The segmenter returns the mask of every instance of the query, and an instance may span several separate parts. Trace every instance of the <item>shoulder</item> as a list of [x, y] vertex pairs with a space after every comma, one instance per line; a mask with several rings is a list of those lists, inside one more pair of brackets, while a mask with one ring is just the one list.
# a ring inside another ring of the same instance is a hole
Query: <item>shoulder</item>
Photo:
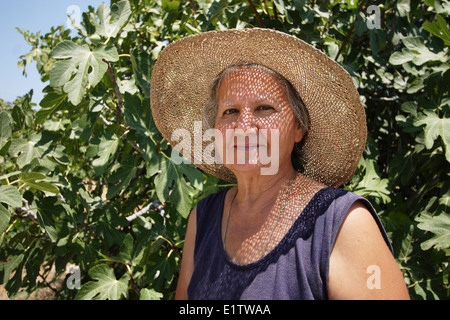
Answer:
[[[374, 219], [374, 215], [367, 206], [367, 202], [360, 198], [354, 198], [350, 205], [347, 212], [345, 212], [344, 220], [339, 229], [335, 245], [337, 248], [350, 246], [355, 247], [355, 243], [365, 243], [368, 245], [373, 243], [373, 239], [379, 240], [382, 245], [387, 246], [382, 236], [382, 232], [377, 222], [378, 219]], [[368, 239], [372, 239], [369, 242]]]
[[[331, 298], [346, 299], [365, 299], [380, 298], [387, 299], [392, 298], [396, 299], [408, 297], [403, 278], [384, 235], [384, 230], [380, 229], [380, 225], [362, 198], [355, 197], [356, 201], [352, 203], [339, 230], [330, 259], [329, 282], [329, 293]], [[379, 273], [378, 283], [372, 283], [370, 276], [374, 269]]]

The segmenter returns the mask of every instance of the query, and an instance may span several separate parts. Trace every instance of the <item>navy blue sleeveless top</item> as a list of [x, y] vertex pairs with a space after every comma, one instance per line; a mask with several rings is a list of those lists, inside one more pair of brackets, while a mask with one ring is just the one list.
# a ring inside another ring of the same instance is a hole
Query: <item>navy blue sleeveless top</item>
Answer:
[[304, 209], [285, 236], [274, 249], [258, 261], [244, 265], [239, 265], [231, 261], [223, 247], [221, 233], [221, 226], [225, 195], [228, 190], [224, 190], [208, 196], [200, 201], [197, 206], [197, 233], [195, 242], [194, 261], [194, 270], [188, 289], [188, 298], [194, 300], [204, 300], [208, 299], [217, 300], [283, 300], [300, 299], [305, 300], [328, 299], [327, 287], [330, 255], [339, 230], [350, 208], [355, 201], [362, 201], [372, 214], [390, 250], [392, 248], [385, 231], [372, 205], [365, 199], [351, 192], [330, 187], [326, 187], [317, 192]]

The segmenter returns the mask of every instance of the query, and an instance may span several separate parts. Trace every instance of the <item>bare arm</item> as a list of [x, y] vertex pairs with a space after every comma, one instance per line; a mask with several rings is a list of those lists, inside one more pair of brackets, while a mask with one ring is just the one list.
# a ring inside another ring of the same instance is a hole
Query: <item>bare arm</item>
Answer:
[[350, 208], [349, 213], [340, 230], [330, 258], [330, 264], [328, 288], [329, 299], [409, 299], [409, 295], [400, 270], [384, 240], [375, 221], [365, 206], [358, 201]]
[[194, 208], [191, 213], [189, 219], [186, 234], [183, 252], [181, 266], [180, 275], [178, 281], [175, 298], [177, 300], [187, 300], [188, 298], [187, 290], [194, 268], [194, 255], [196, 232], [196, 208]]

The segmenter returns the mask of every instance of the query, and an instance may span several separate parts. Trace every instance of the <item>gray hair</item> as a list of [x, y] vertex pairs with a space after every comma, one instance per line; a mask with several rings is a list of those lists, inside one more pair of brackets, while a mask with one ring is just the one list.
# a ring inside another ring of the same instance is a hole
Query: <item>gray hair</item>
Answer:
[[288, 100], [291, 106], [298, 127], [302, 129], [303, 133], [303, 140], [295, 144], [291, 156], [292, 165], [296, 171], [303, 172], [302, 150], [302, 146], [309, 129], [309, 115], [307, 109], [297, 91], [291, 83], [280, 74], [264, 66], [252, 63], [238, 63], [230, 66], [221, 72], [217, 78], [213, 81], [211, 89], [209, 101], [203, 111], [203, 120], [206, 126], [210, 128], [214, 128], [217, 115], [218, 103], [218, 94], [220, 85], [224, 77], [231, 72], [241, 69], [245, 67], [250, 68], [257, 68], [265, 71], [271, 75], [284, 86]]

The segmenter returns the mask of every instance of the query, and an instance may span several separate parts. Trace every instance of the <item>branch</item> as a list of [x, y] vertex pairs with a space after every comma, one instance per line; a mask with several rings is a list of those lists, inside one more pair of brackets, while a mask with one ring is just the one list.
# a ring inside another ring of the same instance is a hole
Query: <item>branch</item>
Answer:
[[36, 214], [30, 209], [28, 201], [24, 198], [22, 198], [22, 203], [23, 201], [24, 206], [20, 208], [22, 214], [18, 217], [23, 218], [30, 218], [36, 222], [38, 221], [37, 218]]
[[[118, 100], [117, 106], [117, 110], [119, 117], [121, 121], [124, 121], [125, 125], [128, 126], [124, 118], [123, 113], [123, 101], [118, 84], [117, 83], [113, 72], [110, 63], [105, 59], [102, 60], [106, 63], [107, 63], [108, 67], [108, 74], [112, 82], [114, 89], [116, 95]], [[138, 147], [136, 143], [127, 140], [125, 136], [124, 135], [123, 140], [123, 141], [131, 144], [131, 146], [141, 154], [145, 153]], [[111, 125], [112, 123], [107, 120], [100, 114], [100, 118], [106, 126], [107, 125]]]
[[189, 4], [191, 8], [195, 13], [196, 9], [196, 8], [194, 3], [193, 0], [189, 0]]
[[87, 179], [89, 180], [82, 180], [82, 184], [87, 185], [92, 185], [101, 186], [106, 185], [105, 183], [101, 183], [92, 181], [93, 180]]
[[262, 22], [261, 18], [254, 5], [252, 0], [248, 0], [247, 2], [248, 2], [251, 8], [255, 15], [260, 27], [263, 28], [264, 28], [264, 26]]
[[122, 121], [123, 117], [123, 102], [119, 87], [116, 81], [110, 62], [105, 59], [102, 60], [108, 65], [108, 67], [107, 71], [114, 88], [114, 90], [118, 100], [117, 107], [117, 111], [119, 116]]
[[268, 13], [270, 21], [271, 20], [278, 20], [277, 8], [274, 2], [273, 1], [272, 9], [274, 14], [273, 17], [270, 13], [269, 4], [268, 6], [267, 0], [264, 0], [264, 3]]
[[137, 151], [142, 155], [146, 153], [145, 152], [139, 148], [139, 147], [136, 142], [128, 140], [127, 138], [126, 140], [123, 141], [126, 141], [128, 143]]
[[[355, 19], [352, 24], [350, 29], [341, 46], [334, 60], [337, 61], [337, 60], [341, 53], [344, 49], [349, 41], [352, 34], [355, 28], [357, 17], [355, 17]], [[365, 0], [362, 0], [358, 9], [360, 12], [364, 4]]]
[[159, 211], [160, 215], [164, 217], [165, 212], [163, 207], [160, 201], [158, 200], [156, 200], [145, 207], [139, 211], [130, 216], [126, 217], [127, 221], [131, 222], [140, 216], [147, 214], [150, 210], [154, 210]]
[[277, 8], [274, 2], [273, 4], [274, 18], [277, 22], [278, 21], [278, 17]]
[[99, 117], [105, 125], [109, 126], [113, 124], [107, 120], [106, 119], [101, 113], [99, 116]]

